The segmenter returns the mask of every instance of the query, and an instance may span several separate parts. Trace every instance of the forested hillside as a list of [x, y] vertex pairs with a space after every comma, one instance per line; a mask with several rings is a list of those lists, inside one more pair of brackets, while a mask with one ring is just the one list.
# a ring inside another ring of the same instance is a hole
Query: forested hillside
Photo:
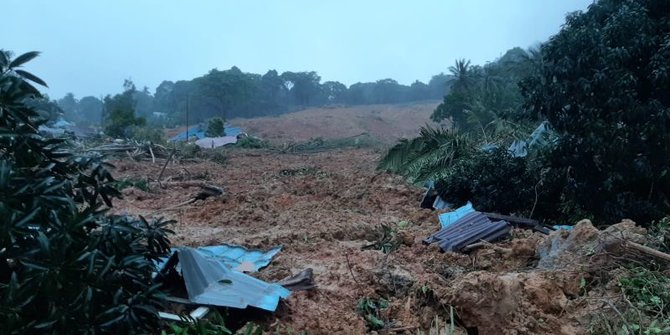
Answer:
[[274, 115], [315, 107], [330, 105], [353, 105], [388, 104], [437, 99], [441, 99], [448, 90], [451, 76], [443, 74], [434, 75], [428, 84], [416, 81], [410, 85], [403, 85], [392, 79], [384, 79], [374, 82], [356, 83], [348, 87], [337, 81], [322, 82], [320, 77], [315, 71], [299, 72], [285, 72], [280, 74], [275, 70], [269, 70], [264, 74], [246, 73], [236, 67], [226, 70], [213, 69], [206, 74], [191, 80], [171, 81], [164, 81], [152, 92], [147, 88], [137, 89], [133, 83], [128, 81], [123, 84], [123, 94], [110, 95], [102, 99], [90, 96], [78, 99], [71, 93], [57, 100], [57, 104], [64, 112], [66, 119], [84, 125], [102, 125], [108, 116], [103, 116], [103, 110], [112, 109], [111, 102], [115, 97], [123, 95], [131, 96], [135, 101], [136, 116], [143, 118], [151, 125], [164, 126], [173, 126], [186, 124], [186, 111], [190, 109], [189, 122], [200, 122], [213, 117], [232, 118], [247, 118]]

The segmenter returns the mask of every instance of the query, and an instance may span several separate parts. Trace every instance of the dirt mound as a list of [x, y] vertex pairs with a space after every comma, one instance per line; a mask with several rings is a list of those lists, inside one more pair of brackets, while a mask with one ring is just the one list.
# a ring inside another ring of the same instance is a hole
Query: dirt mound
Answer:
[[[420, 242], [439, 228], [435, 212], [418, 208], [423, 190], [405, 183], [400, 177], [374, 171], [380, 153], [364, 150], [344, 150], [299, 155], [260, 151], [231, 151], [224, 165], [208, 162], [169, 164], [164, 174], [165, 178], [213, 183], [224, 187], [227, 194], [159, 214], [177, 220], [173, 244], [190, 246], [234, 243], [254, 248], [284, 247], [271, 264], [255, 275], [264, 280], [277, 281], [312, 267], [318, 290], [293, 293], [263, 326], [267, 333], [360, 334], [372, 331], [357, 308], [361, 299], [386, 300], [389, 305], [378, 311], [378, 317], [388, 329], [414, 334], [419, 330], [428, 331], [438, 318], [444, 324], [453, 306], [460, 332], [477, 330], [481, 334], [586, 334], [593, 314], [603, 309], [602, 298], [617, 293], [618, 274], [606, 265], [622, 251], [621, 238], [644, 243], [645, 232], [629, 220], [600, 231], [587, 221], [579, 222], [572, 231], [557, 231], [548, 236], [514, 228], [510, 239], [475, 250], [469, 254], [441, 253], [436, 245], [425, 246]], [[186, 200], [198, 190], [196, 182], [162, 188], [150, 183], [149, 193], [131, 187], [124, 192], [126, 198], [116, 203], [116, 212], [146, 215]], [[117, 162], [116, 178], [152, 179], [160, 173], [163, 164], [122, 162]]]
[[[484, 264], [487, 271], [475, 271], [455, 276], [448, 285], [439, 290], [440, 304], [457, 306], [460, 319], [465, 327], [476, 328], [481, 334], [583, 334], [591, 321], [591, 312], [599, 307], [593, 299], [617, 293], [618, 277], [613, 273], [602, 275], [608, 270], [607, 266], [612, 259], [622, 255], [621, 240], [646, 243], [645, 230], [628, 220], [599, 231], [587, 220], [582, 220], [570, 231], [558, 230], [545, 237], [535, 234], [528, 237], [521, 237], [480, 250], [474, 257], [483, 256], [488, 260], [478, 263]], [[490, 255], [495, 255], [496, 265], [492, 267], [496, 270], [492, 272], [487, 264], [491, 261]], [[586, 289], [587, 282], [595, 282], [598, 287], [590, 287], [588, 293]], [[533, 259], [537, 259], [537, 266], [531, 263], [523, 263]]]

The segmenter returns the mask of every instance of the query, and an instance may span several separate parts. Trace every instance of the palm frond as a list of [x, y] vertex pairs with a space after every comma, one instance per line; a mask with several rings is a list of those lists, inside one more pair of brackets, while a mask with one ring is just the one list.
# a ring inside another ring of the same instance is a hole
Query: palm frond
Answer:
[[474, 146], [470, 136], [462, 133], [449, 131], [443, 128], [435, 128], [427, 126], [421, 128], [419, 136], [411, 140], [403, 140], [391, 149], [378, 165], [380, 169], [400, 174], [413, 181], [418, 182], [433, 178], [442, 174], [444, 170], [450, 167], [456, 159], [459, 159], [468, 153]]

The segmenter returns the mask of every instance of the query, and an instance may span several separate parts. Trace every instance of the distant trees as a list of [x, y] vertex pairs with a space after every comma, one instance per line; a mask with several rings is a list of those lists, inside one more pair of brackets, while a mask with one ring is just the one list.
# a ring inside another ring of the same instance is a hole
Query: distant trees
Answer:
[[518, 47], [510, 50], [497, 61], [481, 66], [472, 66], [469, 61], [462, 59], [456, 60], [455, 65], [449, 68], [452, 75], [450, 79], [450, 90], [444, 97], [443, 103], [439, 105], [432, 115], [432, 119], [437, 122], [447, 120], [451, 122], [451, 127], [462, 131], [474, 132], [486, 139], [504, 130], [507, 122], [531, 122], [535, 120], [521, 108], [523, 102], [519, 84], [530, 65], [530, 54]]
[[[449, 89], [451, 75], [440, 74], [433, 77], [428, 84], [417, 81], [408, 86], [400, 84], [392, 79], [383, 79], [375, 82], [355, 83], [349, 87], [337, 81], [321, 82], [321, 77], [314, 71], [279, 73], [275, 70], [270, 70], [262, 75], [244, 72], [235, 66], [227, 70], [214, 69], [202, 76], [189, 80], [173, 82], [164, 80], [152, 94], [146, 87], [141, 90], [134, 89], [132, 93], [135, 115], [144, 119], [148, 125], [172, 127], [186, 122], [187, 109], [190, 123], [202, 122], [213, 117], [228, 119], [238, 117], [254, 117], [268, 115], [274, 115], [306, 108], [331, 104], [344, 104], [351, 105], [396, 103], [432, 99], [440, 99]], [[59, 105], [65, 112], [65, 119], [84, 125], [98, 125], [101, 121], [102, 101], [89, 96], [78, 100], [70, 93], [57, 101]]]
[[63, 117], [68, 120], [76, 123], [82, 126], [100, 125], [102, 120], [102, 109], [103, 103], [97, 98], [90, 96], [84, 97], [78, 100], [72, 93], [67, 93], [64, 97], [55, 101], [55, 102], [63, 112]]
[[135, 116], [136, 106], [135, 94], [136, 90], [134, 84], [127, 79], [124, 83], [125, 92], [112, 96], [107, 96], [104, 101], [106, 114], [105, 127], [105, 133], [110, 136], [120, 138], [125, 138], [132, 137], [132, 126], [142, 126], [146, 124], [146, 119]]

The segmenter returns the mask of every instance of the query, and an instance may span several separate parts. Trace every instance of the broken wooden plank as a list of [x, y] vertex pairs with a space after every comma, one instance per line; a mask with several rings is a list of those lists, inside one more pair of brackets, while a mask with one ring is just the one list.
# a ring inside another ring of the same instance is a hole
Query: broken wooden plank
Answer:
[[670, 255], [666, 253], [657, 250], [637, 243], [630, 241], [624, 241], [624, 246], [631, 248], [651, 256], [670, 262]]

